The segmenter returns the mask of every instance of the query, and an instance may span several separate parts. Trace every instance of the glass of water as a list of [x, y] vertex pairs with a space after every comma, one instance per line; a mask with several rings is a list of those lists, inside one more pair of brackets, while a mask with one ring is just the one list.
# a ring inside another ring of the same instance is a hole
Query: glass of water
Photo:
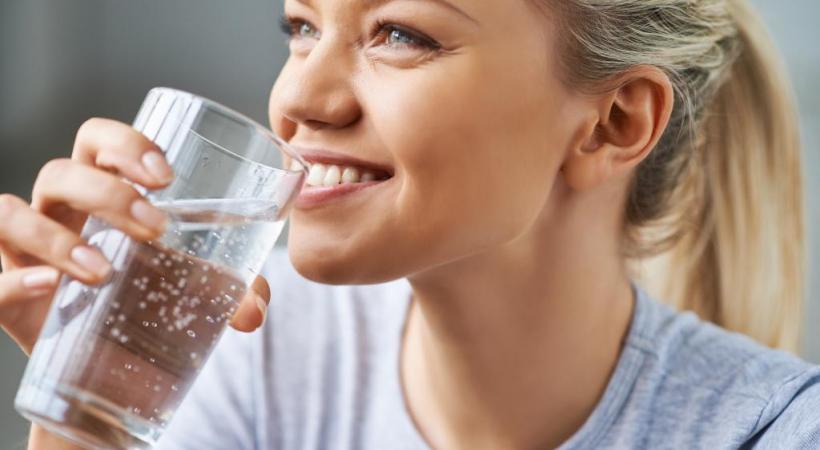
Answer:
[[170, 220], [164, 235], [153, 241], [139, 243], [102, 221], [90, 217], [81, 235], [104, 253], [115, 269], [106, 284], [90, 287], [64, 276], [25, 371], [15, 402], [16, 409], [29, 420], [90, 449], [146, 449], [156, 443], [266, 259], [282, 229], [291, 204], [300, 191], [306, 172], [304, 161], [273, 133], [243, 116], [209, 100], [177, 90], [157, 87], [149, 92], [133, 125], [162, 148], [176, 175], [172, 184], [160, 191], [148, 192], [137, 186], [153, 204], [167, 212]]

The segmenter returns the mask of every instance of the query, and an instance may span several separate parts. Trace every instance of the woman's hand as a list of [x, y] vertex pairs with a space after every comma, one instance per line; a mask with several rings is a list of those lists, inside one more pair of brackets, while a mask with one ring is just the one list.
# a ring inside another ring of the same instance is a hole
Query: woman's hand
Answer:
[[[66, 274], [86, 284], [98, 284], [104, 281], [113, 268], [99, 251], [82, 240], [79, 234], [90, 213], [140, 241], [154, 239], [162, 234], [165, 224], [165, 214], [147, 202], [135, 188], [122, 179], [130, 180], [152, 190], [167, 186], [173, 178], [173, 172], [156, 145], [130, 126], [113, 120], [94, 118], [84, 123], [78, 131], [71, 159], [56, 159], [48, 162], [41, 170], [34, 185], [31, 205], [11, 194], [0, 194], [0, 263], [3, 271], [0, 275], [0, 325], [26, 353], [30, 353], [42, 326], [61, 274]], [[233, 327], [242, 331], [252, 331], [263, 323], [265, 307], [270, 295], [267, 284], [261, 277], [256, 280], [231, 321]]]

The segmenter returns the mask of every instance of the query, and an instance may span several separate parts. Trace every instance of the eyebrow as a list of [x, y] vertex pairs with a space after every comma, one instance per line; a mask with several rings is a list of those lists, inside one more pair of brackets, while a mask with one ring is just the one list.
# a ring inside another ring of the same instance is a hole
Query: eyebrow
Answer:
[[[476, 20], [461, 9], [447, 0], [413, 0], [417, 2], [426, 2], [438, 4], [454, 12], [477, 24]], [[371, 9], [394, 0], [363, 0], [364, 5]], [[298, 2], [312, 7], [313, 0], [295, 0]]]

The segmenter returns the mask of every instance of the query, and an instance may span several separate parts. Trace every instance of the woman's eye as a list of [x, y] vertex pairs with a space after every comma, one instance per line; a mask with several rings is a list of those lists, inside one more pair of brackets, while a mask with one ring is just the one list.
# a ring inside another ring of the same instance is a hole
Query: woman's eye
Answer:
[[403, 47], [420, 48], [434, 50], [440, 48], [440, 45], [432, 39], [419, 33], [411, 31], [401, 26], [394, 24], [379, 23], [378, 26], [380, 40], [378, 40], [388, 46], [399, 47]]
[[310, 23], [303, 20], [289, 17], [282, 17], [280, 20], [280, 29], [289, 39], [306, 37], [319, 39], [318, 29], [317, 31]]

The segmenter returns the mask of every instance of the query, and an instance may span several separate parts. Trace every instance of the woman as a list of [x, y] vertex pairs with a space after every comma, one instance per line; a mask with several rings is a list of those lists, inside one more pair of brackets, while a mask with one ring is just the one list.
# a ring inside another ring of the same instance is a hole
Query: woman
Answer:
[[[312, 166], [308, 183], [292, 214], [288, 254], [271, 255], [257, 301], [246, 300], [233, 322], [236, 329], [259, 332], [226, 335], [162, 439], [160, 449], [364, 448], [373, 449], [638, 448], [814, 448], [820, 444], [820, 369], [778, 349], [796, 350], [803, 269], [800, 164], [796, 124], [785, 81], [766, 35], [745, 0], [476, 0], [382, 1], [286, 0], [284, 29], [290, 36], [291, 55], [271, 93], [270, 117], [273, 130], [300, 149]], [[5, 195], [2, 204], [2, 325], [26, 351], [32, 347], [59, 271], [95, 283], [111, 268], [76, 236], [88, 212], [99, 215], [141, 240], [157, 235], [163, 216], [138, 198], [119, 176], [158, 189], [172, 177], [154, 145], [124, 124], [95, 118], [78, 132], [73, 159], [49, 163], [37, 179], [31, 206]], [[30, 448], [61, 448], [68, 445], [34, 426]], [[676, 312], [648, 295], [650, 288], [666, 301], [696, 312]]]

